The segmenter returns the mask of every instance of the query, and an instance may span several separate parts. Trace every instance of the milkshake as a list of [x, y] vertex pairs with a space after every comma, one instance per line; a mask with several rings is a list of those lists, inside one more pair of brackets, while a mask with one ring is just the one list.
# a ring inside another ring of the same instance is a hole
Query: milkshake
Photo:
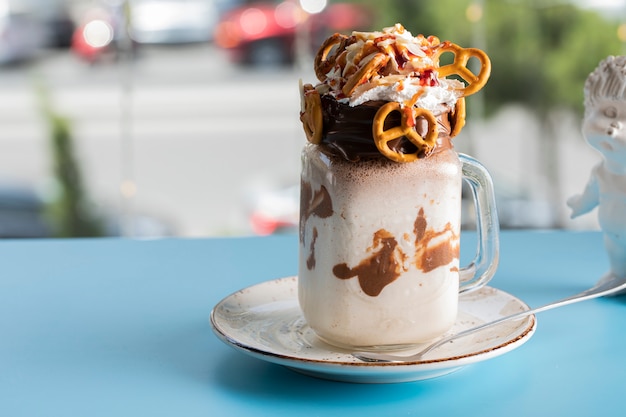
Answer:
[[[379, 32], [355, 32], [350, 36], [334, 35], [323, 44], [314, 61], [319, 84], [301, 86], [302, 105], [301, 118], [308, 141], [302, 153], [300, 223], [299, 302], [308, 325], [326, 342], [348, 348], [394, 348], [429, 341], [450, 329], [456, 320], [461, 270], [459, 264], [461, 205], [461, 189], [465, 165], [453, 149], [452, 138], [464, 127], [465, 97], [482, 87], [489, 75], [489, 61], [482, 51], [464, 49], [435, 37], [413, 36], [399, 24]], [[498, 255], [488, 257], [489, 272], [464, 271], [476, 285], [482, 285], [492, 276]], [[478, 75], [463, 70], [470, 56], [477, 57], [483, 65]], [[454, 55], [456, 61], [448, 67], [439, 66], [439, 57], [447, 51]], [[483, 217], [496, 216], [492, 206]], [[497, 231], [492, 218], [486, 222]], [[494, 230], [489, 230], [487, 238], [493, 239]], [[453, 73], [462, 79], [445, 78]]]

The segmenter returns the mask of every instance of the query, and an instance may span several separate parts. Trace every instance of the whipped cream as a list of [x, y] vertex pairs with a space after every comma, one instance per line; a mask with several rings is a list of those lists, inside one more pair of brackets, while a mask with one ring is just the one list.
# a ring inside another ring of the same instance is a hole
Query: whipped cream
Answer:
[[368, 101], [391, 101], [398, 102], [403, 104], [408, 102], [417, 94], [421, 93], [414, 106], [430, 110], [436, 114], [438, 109], [442, 106], [453, 107], [460, 96], [459, 92], [463, 85], [460, 81], [445, 79], [438, 79], [439, 85], [433, 87], [420, 85], [419, 80], [415, 81], [396, 82], [389, 85], [377, 85], [373, 83], [367, 83], [358, 87], [350, 98], [346, 98], [338, 101], [346, 102], [352, 107], [360, 105]]
[[[352, 43], [345, 48], [345, 63], [335, 66], [326, 74], [326, 78], [318, 88], [321, 93], [331, 94], [339, 101], [354, 107], [369, 101], [379, 101], [398, 102], [404, 105], [411, 105], [437, 112], [443, 107], [453, 107], [458, 99], [463, 96], [464, 83], [454, 79], [440, 78], [437, 72], [438, 62], [433, 60], [434, 53], [442, 44], [437, 37], [414, 36], [400, 24], [386, 28], [381, 32], [353, 32], [351, 37]], [[383, 70], [370, 75], [366, 81], [355, 88], [347, 98], [341, 88], [357, 71], [367, 65], [379, 53], [385, 53], [389, 58], [388, 63]]]

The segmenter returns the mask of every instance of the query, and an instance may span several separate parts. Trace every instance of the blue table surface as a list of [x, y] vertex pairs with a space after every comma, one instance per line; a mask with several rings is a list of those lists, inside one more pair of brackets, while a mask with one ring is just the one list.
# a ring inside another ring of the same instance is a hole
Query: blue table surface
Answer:
[[[221, 342], [212, 333], [208, 319], [212, 307], [227, 295], [251, 284], [296, 274], [298, 244], [296, 235], [266, 237], [144, 240], [111, 239], [0, 241], [0, 416], [277, 416], [281, 415], [402, 416], [414, 415], [447, 416], [624, 416], [623, 394], [626, 386], [626, 359], [623, 355], [626, 342], [626, 297], [596, 299], [539, 314], [537, 333], [523, 346], [505, 355], [469, 366], [447, 376], [420, 382], [379, 385], [341, 383], [317, 379], [244, 355]], [[599, 232], [552, 232], [502, 231], [500, 268], [490, 284], [518, 296], [533, 307], [580, 291], [594, 284], [609, 268]], [[473, 249], [472, 233], [463, 233], [464, 254]]]

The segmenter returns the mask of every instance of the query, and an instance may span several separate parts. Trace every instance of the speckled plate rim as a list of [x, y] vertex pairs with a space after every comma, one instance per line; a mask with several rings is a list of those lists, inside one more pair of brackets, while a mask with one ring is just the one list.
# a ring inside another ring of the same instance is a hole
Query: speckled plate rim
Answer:
[[[485, 343], [475, 343], [468, 352], [461, 354], [446, 354], [443, 348], [435, 350], [423, 360], [403, 363], [370, 363], [362, 362], [351, 356], [350, 352], [322, 343], [307, 347], [316, 353], [329, 354], [324, 359], [313, 358], [296, 350], [285, 352], [284, 347], [262, 338], [251, 338], [242, 323], [252, 323], [254, 327], [261, 327], [268, 321], [292, 320], [296, 318], [303, 321], [302, 314], [297, 305], [297, 277], [287, 277], [256, 284], [233, 293], [221, 300], [211, 311], [210, 320], [213, 331], [220, 340], [235, 349], [251, 356], [273, 363], [285, 366], [301, 373], [322, 378], [350, 382], [378, 383], [403, 382], [427, 379], [447, 374], [467, 365], [496, 357], [520, 347], [531, 338], [535, 331], [537, 322], [535, 316], [531, 315], [515, 323], [508, 334], [500, 337], [499, 343], [492, 345]], [[487, 299], [495, 297], [506, 301], [508, 305], [521, 310], [529, 310], [528, 305], [516, 297], [496, 288], [486, 286], [481, 289], [461, 296], [459, 308], [462, 312], [463, 306], [482, 302]], [[493, 319], [506, 315], [493, 312]], [[267, 298], [270, 293], [277, 293], [276, 297]], [[237, 302], [240, 298], [245, 299], [246, 303]], [[268, 311], [272, 318], [267, 318]]]

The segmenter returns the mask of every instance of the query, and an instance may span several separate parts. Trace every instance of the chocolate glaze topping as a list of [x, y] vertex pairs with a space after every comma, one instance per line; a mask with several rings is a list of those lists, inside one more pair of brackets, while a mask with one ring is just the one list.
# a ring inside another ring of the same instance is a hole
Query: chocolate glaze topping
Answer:
[[[376, 146], [373, 138], [372, 129], [374, 118], [379, 108], [387, 102], [381, 101], [370, 101], [358, 106], [352, 107], [345, 103], [340, 103], [333, 97], [329, 95], [322, 95], [321, 100], [323, 115], [323, 127], [322, 140], [320, 146], [325, 153], [342, 157], [350, 161], [357, 161], [361, 159], [378, 158], [383, 158]], [[450, 120], [450, 112], [446, 112], [437, 116], [439, 133], [437, 145], [431, 153], [451, 147], [450, 133], [452, 128]], [[391, 149], [405, 153], [414, 153], [417, 148], [407, 138], [403, 137], [389, 143]], [[385, 124], [385, 129], [401, 125], [401, 115], [397, 112], [393, 112], [388, 117]], [[417, 118], [416, 123], [416, 130], [422, 137], [427, 133], [427, 123], [423, 118]], [[426, 153], [422, 153], [419, 157], [426, 157]]]

